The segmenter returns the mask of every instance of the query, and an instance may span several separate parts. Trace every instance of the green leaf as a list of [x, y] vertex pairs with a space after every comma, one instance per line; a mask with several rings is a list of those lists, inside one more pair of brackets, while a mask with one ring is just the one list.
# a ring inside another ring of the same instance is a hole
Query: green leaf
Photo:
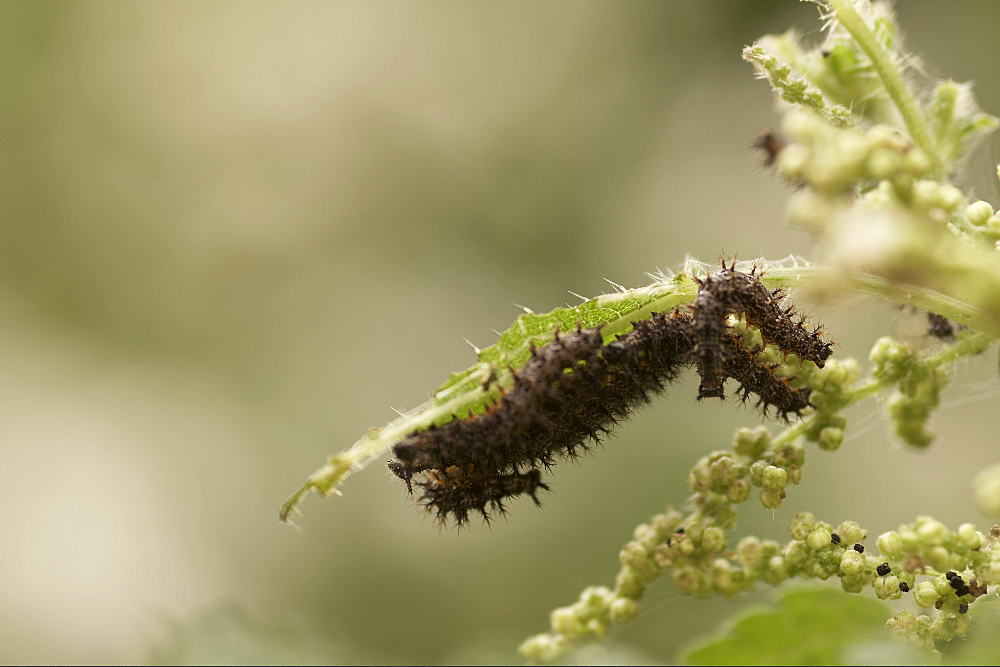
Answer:
[[884, 624], [893, 615], [886, 604], [873, 598], [856, 595], [830, 588], [817, 586], [790, 589], [783, 594], [774, 607], [755, 607], [740, 615], [726, 632], [683, 652], [682, 659], [686, 664], [699, 665], [742, 664], [746, 665], [813, 664], [843, 664], [852, 645], [890, 635]]

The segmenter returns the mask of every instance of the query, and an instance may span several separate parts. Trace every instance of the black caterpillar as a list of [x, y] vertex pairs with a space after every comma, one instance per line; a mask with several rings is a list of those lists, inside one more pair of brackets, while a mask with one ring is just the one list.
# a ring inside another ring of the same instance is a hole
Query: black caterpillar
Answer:
[[414, 483], [422, 489], [421, 502], [443, 522], [451, 515], [460, 526], [467, 522], [470, 511], [479, 511], [488, 521], [491, 511], [504, 512], [503, 500], [526, 494], [538, 503], [537, 493], [548, 488], [541, 480], [540, 468], [551, 468], [557, 457], [575, 458], [656, 394], [660, 394], [684, 366], [695, 365], [702, 379], [698, 398], [724, 397], [723, 384], [728, 377], [738, 381], [743, 402], [755, 393], [762, 413], [773, 407], [782, 421], [810, 406], [808, 388], [794, 388], [758, 358], [761, 349], [746, 350], [742, 337], [728, 329], [726, 317], [739, 314], [760, 330], [763, 341], [822, 367], [833, 346], [821, 340], [819, 332], [807, 330], [792, 308], [781, 309], [784, 290], [767, 291], [754, 271], [747, 275], [723, 264], [722, 270], [701, 280], [698, 297], [688, 310], [660, 313], [634, 324], [633, 330], [604, 345], [599, 327], [557, 334], [551, 343], [534, 349], [528, 363], [514, 375], [514, 385], [486, 412], [414, 433], [393, 447], [394, 459], [388, 463], [391, 471], [405, 481], [411, 493]]

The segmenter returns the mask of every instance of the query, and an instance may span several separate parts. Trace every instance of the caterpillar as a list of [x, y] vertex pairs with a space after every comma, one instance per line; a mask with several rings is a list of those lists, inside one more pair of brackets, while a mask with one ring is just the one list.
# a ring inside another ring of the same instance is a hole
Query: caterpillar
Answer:
[[741, 336], [733, 334], [726, 323], [729, 315], [741, 315], [760, 330], [762, 339], [787, 353], [823, 366], [833, 345], [822, 340], [820, 331], [809, 331], [792, 308], [781, 308], [784, 290], [769, 291], [760, 281], [756, 268], [749, 275], [724, 264], [721, 270], [699, 281], [698, 297], [688, 309], [655, 314], [634, 324], [632, 330], [605, 344], [600, 327], [560, 332], [546, 346], [534, 348], [526, 365], [514, 374], [513, 385], [486, 411], [410, 434], [391, 449], [395, 457], [387, 466], [413, 492], [414, 484], [421, 489], [420, 502], [444, 524], [450, 516], [460, 526], [468, 522], [469, 512], [478, 512], [488, 521], [492, 513], [504, 513], [504, 500], [527, 494], [538, 504], [537, 494], [549, 488], [541, 482], [540, 468], [550, 469], [559, 457], [572, 459], [581, 455], [636, 409], [664, 391], [684, 367], [695, 366], [701, 377], [698, 398], [724, 398], [723, 384], [729, 377], [739, 382], [743, 403], [754, 393], [763, 414], [774, 408], [778, 419], [787, 420], [809, 407], [809, 388], [793, 388], [786, 379], [773, 375], [774, 365], [759, 361], [761, 348], [747, 350]]

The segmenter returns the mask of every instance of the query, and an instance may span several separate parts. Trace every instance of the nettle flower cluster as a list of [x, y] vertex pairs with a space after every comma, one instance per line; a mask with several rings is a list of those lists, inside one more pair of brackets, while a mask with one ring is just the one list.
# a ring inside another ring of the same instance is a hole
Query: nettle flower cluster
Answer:
[[[552, 632], [529, 639], [520, 649], [529, 660], [545, 662], [561, 659], [579, 638], [602, 636], [611, 623], [626, 620], [637, 612], [636, 602], [652, 581], [670, 571], [676, 590], [690, 595], [732, 597], [762, 581], [775, 586], [790, 578], [840, 579], [843, 590], [855, 594], [871, 588], [879, 599], [894, 600], [909, 594], [925, 614], [902, 612], [888, 621], [898, 634], [932, 652], [969, 630], [968, 607], [997, 586], [1000, 527], [986, 535], [965, 523], [954, 532], [928, 516], [879, 537], [877, 554], [865, 549], [866, 531], [851, 520], [834, 527], [804, 512], [794, 519], [786, 545], [746, 536], [728, 549], [737, 506], [756, 490], [763, 507], [779, 510], [789, 484], [801, 483], [806, 442], [833, 451], [842, 444], [847, 421], [840, 411], [859, 400], [882, 394], [894, 436], [913, 448], [927, 448], [936, 437], [928, 422], [950, 378], [948, 364], [962, 357], [982, 353], [1000, 332], [1000, 217], [988, 202], [976, 201], [948, 179], [979, 138], [997, 127], [996, 119], [978, 110], [969, 85], [950, 81], [917, 84], [931, 90], [922, 100], [912, 92], [915, 60], [901, 51], [892, 14], [887, 4], [833, 0], [822, 5], [829, 32], [816, 48], [804, 48], [795, 33], [766, 37], [743, 54], [771, 84], [784, 106], [783, 138], [768, 134], [762, 143], [779, 176], [796, 186], [786, 210], [790, 224], [817, 237], [822, 258], [834, 269], [813, 292], [831, 295], [854, 291], [876, 294], [930, 311], [930, 338], [942, 343], [921, 349], [885, 336], [872, 347], [867, 378], [854, 360], [831, 360], [824, 369], [788, 367], [798, 385], [811, 387], [812, 408], [801, 421], [773, 437], [766, 428], [739, 430], [732, 449], [704, 456], [691, 471], [692, 511], [685, 517], [670, 509], [640, 527], [621, 553], [622, 566], [613, 589], [590, 587], [576, 604], [552, 612]], [[984, 512], [1000, 504], [1000, 473], [983, 473], [976, 480], [978, 501]]]
[[[689, 473], [692, 512], [685, 516], [671, 508], [634, 529], [634, 538], [620, 551], [621, 567], [614, 588], [594, 587], [586, 589], [576, 604], [552, 612], [551, 632], [528, 639], [520, 649], [528, 660], [545, 663], [560, 660], [582, 640], [602, 638], [612, 624], [628, 621], [638, 612], [638, 601], [653, 581], [669, 573], [678, 592], [699, 597], [720, 595], [729, 599], [763, 582], [775, 586], [791, 578], [826, 580], [838, 576], [843, 590], [855, 594], [871, 587], [879, 599], [897, 599], [910, 592], [921, 607], [935, 607], [938, 615], [918, 618], [906, 611], [889, 620], [898, 633], [934, 651], [935, 643], [964, 635], [969, 619], [958, 619], [988, 586], [998, 584], [1000, 528], [995, 528], [988, 538], [967, 523], [953, 533], [930, 517], [919, 517], [916, 523], [878, 537], [878, 554], [864, 549], [867, 532], [854, 520], [835, 525], [816, 520], [811, 513], [800, 513], [790, 525], [791, 540], [785, 544], [750, 536], [738, 540], [735, 550], [729, 548], [737, 517], [736, 506], [755, 494], [766, 509], [780, 509], [788, 487], [802, 482], [807, 442], [831, 452], [841, 446], [848, 421], [839, 411], [862, 398], [890, 391], [888, 406], [894, 432], [915, 446], [925, 446], [933, 436], [926, 423], [946, 377], [942, 367], [957, 357], [982, 350], [987, 338], [960, 332], [959, 341], [931, 355], [920, 355], [908, 346], [888, 338], [879, 339], [871, 351], [871, 375], [863, 380], [856, 360], [830, 360], [822, 370], [789, 355], [784, 372], [798, 374], [796, 381], [810, 384], [814, 408], [806, 418], [774, 437], [765, 426], [737, 430], [731, 449], [714, 452], [700, 459]], [[928, 603], [928, 586], [937, 593]]]

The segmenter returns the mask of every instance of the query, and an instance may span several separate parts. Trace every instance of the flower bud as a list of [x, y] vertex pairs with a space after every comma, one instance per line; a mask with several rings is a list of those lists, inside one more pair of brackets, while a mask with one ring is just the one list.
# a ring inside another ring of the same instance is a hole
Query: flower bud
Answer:
[[953, 564], [953, 558], [951, 552], [942, 546], [936, 546], [928, 549], [924, 553], [924, 560], [935, 569], [941, 571], [947, 570], [951, 568]]
[[789, 543], [784, 550], [784, 554], [786, 561], [794, 565], [799, 566], [805, 563], [813, 553], [803, 541], [796, 540]]
[[983, 226], [993, 214], [992, 206], [987, 202], [979, 200], [969, 205], [966, 209], [966, 216], [970, 224], [977, 226]]
[[912, 590], [914, 599], [917, 605], [924, 608], [932, 608], [940, 596], [937, 591], [934, 584], [928, 581], [922, 581]]
[[780, 509], [782, 505], [781, 502], [786, 495], [784, 489], [769, 488], [771, 489], [764, 489], [760, 494], [760, 499], [763, 506], [767, 509]]
[[787, 483], [787, 472], [782, 468], [774, 466], [768, 466], [764, 471], [762, 477], [762, 484], [765, 489], [783, 489]]
[[838, 526], [836, 533], [840, 536], [842, 543], [849, 544], [856, 543], [862, 541], [866, 538], [866, 533], [856, 522], [850, 521], [845, 521]]
[[546, 634], [538, 634], [522, 643], [518, 650], [523, 657], [530, 662], [541, 664], [549, 664], [557, 661], [565, 650], [570, 639], [566, 637]]
[[833, 427], [826, 427], [821, 430], [817, 444], [822, 449], [826, 451], [835, 451], [842, 445], [844, 437], [844, 433], [841, 428]]
[[902, 596], [902, 592], [899, 587], [899, 579], [894, 575], [889, 575], [877, 577], [874, 582], [874, 587], [877, 597], [882, 600], [891, 599], [898, 599]]
[[790, 534], [796, 540], [805, 540], [808, 536], [816, 527], [816, 521], [814, 515], [808, 512], [804, 512], [797, 515], [790, 527]]
[[831, 539], [832, 535], [831, 531], [824, 527], [819, 527], [812, 531], [807, 538], [807, 543], [814, 551], [818, 551], [825, 549], [831, 545]]
[[863, 555], [853, 550], [847, 550], [842, 554], [840, 565], [840, 569], [843, 574], [849, 576], [858, 576], [863, 573], [866, 561]]
[[759, 539], [753, 536], [748, 536], [740, 540], [737, 547], [737, 551], [740, 562], [746, 567], [751, 568], [755, 568], [761, 565], [763, 556], [761, 543]]
[[561, 634], [566, 635], [574, 635], [582, 633], [584, 629], [574, 607], [566, 607], [558, 608], [552, 611], [550, 617], [550, 622], [552, 629]]
[[646, 564], [648, 554], [642, 545], [634, 541], [627, 543], [620, 553], [620, 561], [622, 565], [635, 568], [640, 569]]
[[877, 543], [879, 551], [885, 556], [890, 557], [898, 556], [902, 550], [902, 542], [898, 533], [894, 532], [888, 532], [879, 536]]
[[961, 542], [971, 550], [977, 550], [985, 546], [986, 540], [984, 535], [975, 529], [974, 525], [970, 523], [966, 523], [959, 526], [957, 530], [957, 534]]
[[726, 543], [726, 536], [724, 531], [720, 528], [714, 526], [705, 529], [702, 536], [701, 545], [703, 550], [708, 553], [717, 553], [725, 549]]
[[633, 599], [624, 597], [617, 597], [611, 604], [609, 610], [611, 618], [614, 622], [623, 623], [632, 619], [638, 613], [638, 605]]
[[748, 428], [742, 428], [738, 430], [734, 438], [734, 442], [733, 447], [736, 453], [754, 459], [760, 456], [767, 447], [771, 439], [770, 433], [766, 428], [761, 426], [752, 429]]
[[918, 517], [917, 535], [920, 542], [924, 547], [936, 546], [942, 544], [949, 534], [948, 530], [941, 522], [929, 517]]
[[677, 591], [683, 594], [693, 595], [697, 593], [701, 587], [700, 584], [701, 573], [692, 567], [688, 566], [679, 568], [674, 571], [673, 578], [674, 585]]
[[918, 628], [917, 618], [912, 612], [904, 611], [897, 614], [886, 623], [886, 627], [891, 627], [899, 637], [906, 637], [912, 635]]
[[983, 515], [994, 517], [1000, 516], [1000, 463], [983, 470], [974, 478], [973, 483], [974, 494], [978, 509]]
[[743, 503], [748, 499], [751, 488], [750, 482], [745, 479], [736, 479], [729, 484], [726, 490], [726, 496], [729, 501], [735, 504]]

